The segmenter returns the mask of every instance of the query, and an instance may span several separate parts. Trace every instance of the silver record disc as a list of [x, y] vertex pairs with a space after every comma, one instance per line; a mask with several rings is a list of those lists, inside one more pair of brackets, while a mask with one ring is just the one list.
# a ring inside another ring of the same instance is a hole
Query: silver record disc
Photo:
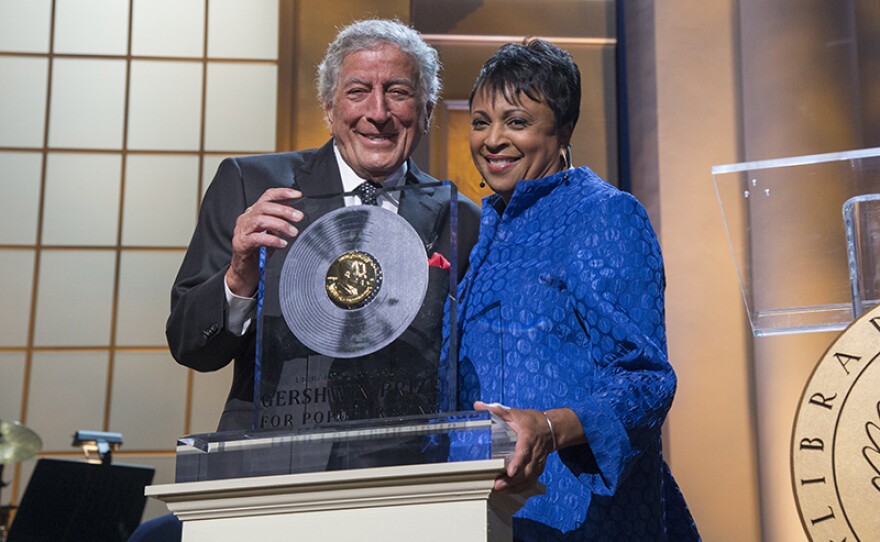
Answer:
[[337, 358], [351, 358], [370, 354], [384, 347], [399, 337], [412, 322], [421, 307], [428, 285], [427, 253], [419, 236], [409, 223], [395, 213], [377, 206], [362, 205], [342, 208], [326, 214], [301, 232], [286, 255], [279, 279], [279, 300], [282, 313], [288, 328], [304, 345], [318, 353]]

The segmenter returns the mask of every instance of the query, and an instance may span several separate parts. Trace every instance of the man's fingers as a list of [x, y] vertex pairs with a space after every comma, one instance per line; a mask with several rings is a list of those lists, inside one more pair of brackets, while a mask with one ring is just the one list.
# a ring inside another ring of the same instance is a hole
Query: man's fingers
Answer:
[[288, 241], [281, 237], [265, 232], [259, 232], [249, 235], [249, 244], [255, 247], [259, 247], [276, 248], [280, 249], [285, 247], [288, 245]]
[[233, 249], [242, 252], [250, 252], [259, 250], [260, 247], [264, 246], [276, 248], [282, 248], [288, 244], [288, 240], [297, 236], [299, 232], [297, 228], [284, 221], [263, 221], [264, 226], [248, 233], [242, 233], [235, 238], [233, 245]]
[[232, 257], [226, 280], [229, 287], [236, 295], [249, 296], [256, 290], [259, 277], [259, 260], [258, 255], [263, 246], [271, 250], [284, 248], [289, 244], [289, 240], [300, 233], [294, 224], [305, 218], [302, 211], [293, 208], [288, 202], [303, 195], [298, 191], [288, 188], [274, 188], [265, 191], [257, 201], [237, 217], [232, 239]]
[[278, 187], [280, 188], [271, 188], [266, 190], [257, 201], [275, 201], [282, 202], [286, 200], [296, 199], [302, 197], [302, 193], [300, 191], [290, 188]]
[[299, 230], [292, 224], [284, 219], [267, 215], [259, 215], [251, 218], [242, 230], [241, 234], [246, 236], [256, 233], [269, 232], [282, 237], [292, 237], [296, 236]]
[[263, 216], [270, 216], [280, 218], [292, 222], [300, 222], [304, 217], [303, 212], [286, 204], [269, 201], [264, 201], [256, 203], [245, 211], [242, 218], [246, 220], [253, 220], [258, 219]]

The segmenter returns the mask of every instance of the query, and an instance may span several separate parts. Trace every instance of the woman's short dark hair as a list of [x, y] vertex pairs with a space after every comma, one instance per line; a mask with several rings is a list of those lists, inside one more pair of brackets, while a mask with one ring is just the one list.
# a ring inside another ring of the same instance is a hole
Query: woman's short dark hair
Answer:
[[498, 49], [493, 56], [485, 62], [477, 78], [469, 99], [469, 106], [477, 93], [488, 90], [502, 95], [510, 102], [517, 102], [520, 94], [524, 94], [534, 101], [546, 103], [554, 113], [557, 131], [569, 125], [574, 128], [579, 116], [581, 91], [581, 82], [579, 69], [573, 60], [571, 54], [555, 45], [540, 39], [530, 39], [521, 44], [507, 44]]

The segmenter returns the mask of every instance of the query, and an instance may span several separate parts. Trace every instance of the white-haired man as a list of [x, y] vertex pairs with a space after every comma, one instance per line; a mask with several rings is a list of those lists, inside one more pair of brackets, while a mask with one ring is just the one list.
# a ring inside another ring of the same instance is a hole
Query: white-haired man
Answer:
[[[318, 219], [323, 211], [307, 215], [287, 203], [297, 198], [350, 192], [366, 180], [388, 188], [436, 181], [418, 168], [410, 156], [427, 130], [440, 91], [439, 62], [436, 51], [421, 39], [417, 32], [395, 20], [364, 20], [341, 29], [318, 68], [318, 91], [332, 138], [319, 149], [225, 159], [221, 164], [204, 198], [198, 223], [172, 290], [172, 310], [165, 329], [171, 353], [178, 362], [199, 371], [219, 370], [234, 361], [234, 378], [217, 430], [243, 430], [252, 428], [256, 336], [254, 320], [261, 248], [282, 249], [294, 242], [303, 226]], [[411, 223], [427, 245], [450, 260], [448, 201], [406, 208], [402, 201], [380, 197], [379, 205], [395, 210]], [[463, 197], [458, 200], [458, 277], [463, 276], [468, 254], [477, 237], [480, 214], [478, 207]], [[134, 542], [178, 540], [181, 526], [171, 515], [143, 524], [130, 539]], [[423, 355], [439, 359], [439, 341]], [[382, 357], [384, 348], [369, 357], [363, 370]], [[346, 366], [356, 367], [359, 360], [346, 360]]]

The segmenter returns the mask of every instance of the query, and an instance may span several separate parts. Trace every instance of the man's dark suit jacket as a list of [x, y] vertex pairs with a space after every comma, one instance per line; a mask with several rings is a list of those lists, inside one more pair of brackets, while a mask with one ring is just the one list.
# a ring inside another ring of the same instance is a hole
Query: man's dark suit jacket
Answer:
[[[166, 334], [172, 355], [181, 364], [203, 372], [221, 369], [234, 360], [233, 381], [219, 425], [219, 431], [251, 429], [253, 421], [254, 376], [256, 325], [252, 324], [242, 337], [230, 332], [225, 328], [227, 305], [225, 298], [224, 277], [231, 259], [231, 245], [236, 219], [268, 189], [274, 187], [294, 187], [306, 197], [342, 193], [343, 187], [331, 140], [319, 149], [297, 152], [229, 158], [223, 161], [204, 197], [197, 226], [172, 289], [171, 313], [166, 325]], [[428, 245], [451, 261], [449, 241], [448, 202], [419, 202], [418, 198], [402, 199], [398, 213], [409, 221]], [[477, 238], [480, 214], [475, 204], [460, 195], [458, 209], [459, 224], [457, 237], [459, 278], [464, 275], [470, 250]], [[433, 182], [433, 178], [421, 172], [410, 158], [406, 178], [406, 185]], [[328, 208], [306, 217], [312, 222], [333, 208]]]

